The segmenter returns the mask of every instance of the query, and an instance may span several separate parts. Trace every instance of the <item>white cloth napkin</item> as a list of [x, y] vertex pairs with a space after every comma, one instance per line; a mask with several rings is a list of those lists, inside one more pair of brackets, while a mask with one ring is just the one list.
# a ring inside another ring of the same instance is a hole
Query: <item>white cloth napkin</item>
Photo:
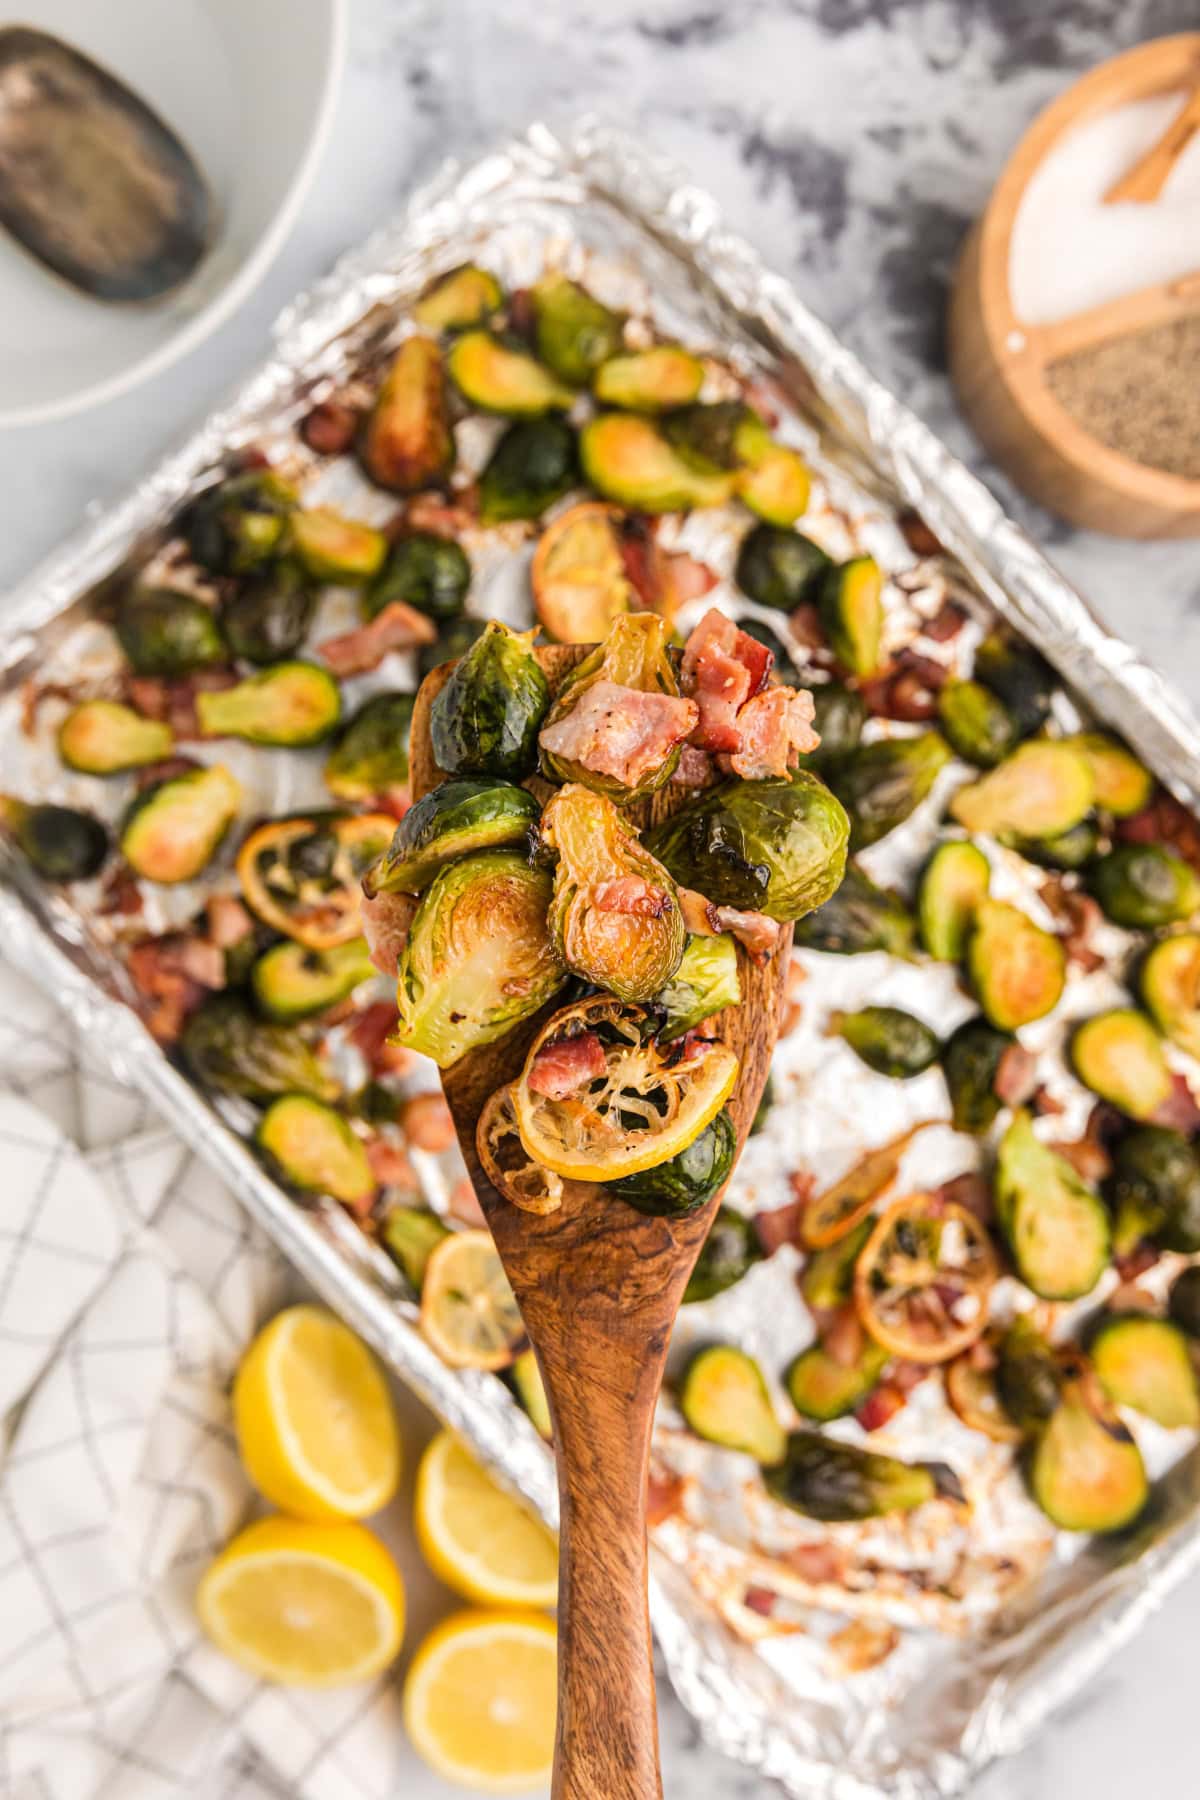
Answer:
[[76, 1042], [60, 1012], [9, 965], [0, 963], [0, 1794], [7, 1800], [158, 1800], [182, 1794], [214, 1800], [300, 1794], [312, 1800], [372, 1800], [395, 1794], [402, 1736], [397, 1689], [390, 1679], [339, 1693], [290, 1692], [263, 1684], [220, 1657], [199, 1635], [191, 1599], [203, 1569], [248, 1514], [254, 1501], [236, 1457], [229, 1402], [231, 1376], [248, 1338], [287, 1295], [282, 1261], [217, 1180]]

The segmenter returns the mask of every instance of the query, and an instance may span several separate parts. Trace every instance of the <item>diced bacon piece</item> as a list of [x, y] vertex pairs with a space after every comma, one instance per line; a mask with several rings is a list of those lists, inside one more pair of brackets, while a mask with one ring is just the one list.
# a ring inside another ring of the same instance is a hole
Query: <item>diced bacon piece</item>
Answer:
[[131, 917], [143, 912], [144, 899], [138, 879], [127, 865], [119, 862], [114, 864], [103, 878], [97, 910], [100, 916], [107, 917], [114, 916]]
[[759, 912], [721, 906], [714, 909], [718, 931], [730, 931], [756, 962], [765, 961], [774, 951], [778, 945], [782, 929], [780, 923]]
[[235, 895], [219, 894], [210, 897], [207, 903], [206, 912], [209, 934], [213, 943], [222, 949], [227, 949], [240, 942], [254, 929], [253, 920], [244, 905]]
[[415, 896], [398, 893], [383, 893], [373, 897], [363, 896], [361, 907], [362, 925], [372, 962], [381, 973], [395, 977], [398, 971], [398, 959], [406, 944], [409, 930], [419, 904]]
[[681, 749], [680, 762], [672, 779], [677, 785], [697, 789], [704, 788], [714, 784], [717, 779], [717, 773], [708, 754], [692, 745], [684, 744]]
[[812, 693], [783, 686], [768, 689], [747, 701], [738, 712], [736, 722], [742, 745], [730, 758], [733, 771], [744, 779], [753, 780], [785, 776], [796, 763], [799, 755], [817, 749], [820, 737], [811, 727], [815, 712]]
[[320, 655], [333, 673], [342, 678], [375, 670], [390, 652], [433, 643], [436, 638], [436, 626], [432, 620], [401, 601], [393, 601], [386, 606], [367, 624], [326, 640], [318, 647]]
[[649, 883], [642, 877], [630, 875], [597, 883], [590, 891], [590, 899], [593, 906], [601, 912], [614, 912], [629, 916], [651, 918], [661, 917], [671, 907], [670, 897], [666, 891]]
[[767, 1619], [772, 1615], [777, 1597], [775, 1593], [769, 1589], [752, 1585], [745, 1589], [742, 1598], [742, 1604], [748, 1610]]
[[215, 946], [181, 933], [171, 933], [136, 944], [128, 953], [127, 966], [132, 982], [145, 1003], [141, 1010], [148, 1028], [159, 1043], [175, 1043], [187, 1018], [207, 992], [224, 986], [224, 957]]
[[137, 790], [141, 792], [189, 772], [201, 766], [195, 759], [184, 755], [166, 757], [154, 763], [144, 765], [136, 771], [134, 779]]
[[411, 1162], [404, 1147], [377, 1135], [366, 1142], [366, 1152], [372, 1173], [380, 1186], [398, 1188], [411, 1192], [416, 1191], [418, 1184]]
[[597, 1078], [603, 1076], [607, 1067], [602, 1043], [595, 1032], [585, 1031], [574, 1036], [561, 1038], [546, 1045], [537, 1053], [530, 1070], [528, 1084], [532, 1092], [556, 1101], [564, 1099]]
[[180, 943], [179, 960], [181, 969], [189, 978], [205, 988], [214, 991], [222, 989], [226, 981], [224, 951], [214, 943], [202, 938], [184, 937]]
[[841, 1584], [845, 1573], [845, 1550], [830, 1540], [792, 1545], [780, 1554], [778, 1560], [800, 1579], [816, 1585]]
[[942, 549], [940, 542], [930, 527], [915, 509], [907, 508], [899, 515], [897, 522], [909, 548], [919, 557], [929, 557], [939, 554]]
[[967, 620], [967, 613], [952, 600], [945, 600], [936, 614], [922, 624], [923, 635], [934, 642], [940, 643], [952, 641], [961, 631]]
[[167, 719], [169, 696], [169, 684], [164, 678], [130, 675], [127, 680], [126, 689], [130, 703], [142, 716], [161, 722]]
[[717, 608], [710, 608], [689, 636], [681, 663], [681, 683], [685, 694], [695, 697], [700, 717], [691, 737], [696, 747], [714, 752], [736, 753], [741, 747], [741, 735], [737, 725], [737, 714], [746, 701], [765, 688], [773, 661], [771, 650], [747, 634]]
[[[469, 490], [460, 494], [455, 502], [451, 502], [434, 493], [418, 494], [410, 500], [403, 516], [406, 529], [411, 532], [424, 532], [451, 539], [457, 538], [461, 532], [478, 523], [477, 491]], [[474, 506], [468, 504], [468, 500], [474, 500]]]
[[465, 1226], [472, 1228], [486, 1227], [486, 1217], [469, 1178], [464, 1176], [456, 1184], [452, 1190], [447, 1203], [447, 1209], [451, 1217]]
[[439, 1153], [449, 1149], [456, 1141], [455, 1127], [446, 1101], [440, 1093], [426, 1092], [414, 1096], [405, 1102], [400, 1115], [400, 1123], [408, 1142], [415, 1148], [433, 1153]]
[[840, 1367], [850, 1369], [858, 1363], [862, 1355], [865, 1338], [864, 1330], [854, 1305], [849, 1303], [839, 1307], [826, 1322], [822, 1334], [822, 1346], [829, 1358]]
[[680, 1476], [652, 1463], [648, 1472], [646, 1502], [646, 1522], [648, 1527], [653, 1528], [683, 1510], [684, 1482]]
[[985, 1223], [990, 1223], [993, 1216], [993, 1203], [991, 1185], [986, 1176], [978, 1170], [969, 1170], [947, 1180], [936, 1189], [936, 1195], [939, 1200], [961, 1206]]
[[[1115, 1258], [1115, 1266], [1123, 1284], [1133, 1284], [1144, 1274], [1158, 1262], [1161, 1253], [1158, 1247], [1143, 1239], [1132, 1251]], [[1107, 1304], [1112, 1305], [1111, 1295]]]
[[339, 455], [349, 450], [357, 431], [360, 415], [356, 409], [343, 402], [328, 399], [317, 404], [301, 423], [300, 433], [305, 443], [318, 454]]
[[693, 701], [664, 694], [646, 693], [603, 679], [593, 682], [562, 718], [541, 730], [539, 742], [549, 752], [632, 788], [659, 769], [672, 751], [686, 739], [696, 726], [699, 711]]
[[793, 1198], [780, 1206], [755, 1213], [752, 1220], [753, 1228], [765, 1255], [772, 1256], [782, 1245], [796, 1242], [801, 1218], [810, 1196], [809, 1189], [799, 1191], [793, 1179]]
[[1032, 1097], [1038, 1086], [1038, 1060], [1033, 1053], [1015, 1041], [1003, 1051], [999, 1060], [993, 1084], [995, 1094], [1004, 1105], [1015, 1108], [1025, 1105]]
[[390, 999], [371, 1003], [360, 1013], [348, 1035], [350, 1041], [368, 1064], [373, 1074], [391, 1073], [396, 1074], [406, 1071], [413, 1061], [413, 1053], [401, 1046], [392, 1044], [387, 1041], [396, 1028], [398, 1021], [397, 1007]]
[[1156, 1125], [1175, 1130], [1190, 1136], [1200, 1128], [1200, 1110], [1188, 1082], [1182, 1074], [1176, 1072], [1172, 1078], [1172, 1092], [1152, 1115], [1152, 1122]]
[[714, 936], [719, 934], [719, 927], [716, 922], [717, 908], [697, 891], [682, 887], [677, 890], [685, 926], [690, 934], [704, 936]]
[[873, 1432], [885, 1426], [906, 1405], [906, 1397], [900, 1389], [890, 1382], [882, 1382], [867, 1398], [854, 1414], [856, 1420], [865, 1432]]

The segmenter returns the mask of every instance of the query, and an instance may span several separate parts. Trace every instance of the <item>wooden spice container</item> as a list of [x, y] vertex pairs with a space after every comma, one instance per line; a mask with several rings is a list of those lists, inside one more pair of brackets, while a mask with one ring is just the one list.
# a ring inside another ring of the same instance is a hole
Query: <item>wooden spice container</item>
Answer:
[[1200, 31], [1154, 40], [1105, 63], [1078, 82], [1040, 115], [1022, 139], [964, 247], [952, 289], [948, 322], [950, 369], [964, 412], [994, 458], [1029, 495], [1075, 524], [1124, 537], [1152, 538], [1200, 536], [1200, 223], [1195, 268], [1047, 324], [1024, 324], [1014, 305], [1009, 281], [1014, 230], [1028, 187], [1052, 150], [1071, 132], [1130, 103], [1194, 91], [1200, 84]]

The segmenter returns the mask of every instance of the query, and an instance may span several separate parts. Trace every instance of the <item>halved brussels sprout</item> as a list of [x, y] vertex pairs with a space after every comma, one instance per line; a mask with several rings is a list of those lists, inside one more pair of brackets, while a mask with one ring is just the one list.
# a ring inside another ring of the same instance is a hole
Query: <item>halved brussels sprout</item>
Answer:
[[544, 275], [531, 289], [535, 343], [539, 357], [559, 378], [575, 387], [585, 385], [601, 364], [615, 355], [622, 345], [622, 322], [619, 316], [601, 303], [583, 287], [559, 273]]
[[293, 657], [308, 636], [316, 606], [316, 595], [295, 565], [285, 560], [244, 579], [221, 603], [219, 621], [227, 645], [233, 655], [259, 665], [267, 665]]
[[853, 674], [862, 677], [871, 676], [880, 667], [883, 620], [883, 573], [870, 555], [860, 555], [827, 570], [821, 583], [818, 599], [822, 623], [833, 654], [839, 663]]
[[222, 575], [245, 573], [272, 559], [281, 547], [287, 522], [297, 503], [296, 490], [272, 469], [254, 469], [231, 477], [204, 490], [188, 507], [181, 522], [191, 555], [202, 567]]
[[1035, 1138], [1029, 1113], [1017, 1110], [999, 1146], [994, 1187], [997, 1216], [1022, 1280], [1041, 1298], [1049, 1300], [1077, 1299], [1091, 1292], [1110, 1259], [1109, 1217], [1098, 1197], [1084, 1183], [1067, 1160]]
[[384, 1248], [401, 1270], [416, 1297], [420, 1296], [426, 1267], [435, 1248], [450, 1235], [450, 1230], [436, 1214], [424, 1208], [401, 1205], [390, 1208], [380, 1228], [380, 1240]]
[[369, 1201], [377, 1188], [364, 1145], [345, 1118], [327, 1104], [303, 1094], [287, 1094], [272, 1102], [257, 1127], [254, 1139], [268, 1161], [288, 1185], [305, 1193], [325, 1194], [353, 1207]]
[[774, 443], [751, 462], [738, 478], [737, 493], [744, 504], [767, 524], [781, 528], [790, 526], [806, 511], [811, 493], [812, 473], [796, 451]]
[[787, 1450], [787, 1437], [776, 1416], [761, 1369], [749, 1355], [732, 1345], [718, 1344], [702, 1348], [688, 1363], [680, 1388], [680, 1408], [689, 1427], [702, 1439], [750, 1456], [766, 1467], [781, 1462]]
[[563, 418], [552, 416], [521, 421], [510, 426], [499, 440], [481, 476], [479, 490], [480, 521], [484, 525], [494, 525], [513, 520], [535, 520], [579, 482], [578, 445], [575, 432]]
[[145, 718], [129, 707], [114, 701], [94, 699], [75, 706], [60, 725], [57, 738], [58, 751], [63, 763], [76, 771], [101, 776], [117, 774], [162, 760], [172, 752], [175, 736], [167, 723]]
[[1088, 1334], [1088, 1349], [1093, 1369], [1108, 1397], [1118, 1405], [1128, 1407], [1167, 1429], [1200, 1428], [1200, 1395], [1186, 1337], [1173, 1323], [1141, 1313], [1105, 1315]]
[[725, 783], [706, 793], [649, 833], [646, 843], [680, 885], [695, 889], [715, 904], [756, 910], [783, 922], [798, 920], [820, 907], [838, 891], [844, 873], [849, 822], [840, 803], [815, 775], [801, 769], [788, 778]]
[[551, 877], [511, 850], [478, 852], [440, 870], [423, 896], [399, 964], [397, 1042], [430, 1056], [443, 1069], [471, 1050], [492, 1042], [541, 1008], [565, 982], [566, 974], [555, 954], [545, 919], [551, 894]]
[[649, 1170], [608, 1183], [606, 1191], [645, 1215], [672, 1217], [686, 1215], [709, 1201], [723, 1186], [731, 1173], [737, 1152], [736, 1132], [727, 1112], [719, 1112], [701, 1132], [672, 1159]]
[[532, 646], [535, 632], [516, 632], [500, 621], [489, 621], [483, 632], [457, 664], [430, 708], [430, 738], [436, 764], [447, 776], [488, 775], [520, 779], [531, 772], [537, 761], [537, 735], [550, 703], [549, 687]]
[[687, 937], [675, 885], [610, 799], [572, 782], [558, 791], [544, 808], [541, 824], [542, 843], [558, 854], [548, 922], [558, 956], [574, 974], [627, 1003], [647, 1002], [678, 972]]
[[957, 791], [950, 802], [950, 814], [970, 832], [1011, 833], [1026, 837], [1045, 837], [1068, 830], [1086, 816], [1094, 805], [1095, 791], [1091, 768], [1085, 757], [1066, 740], [1040, 740], [1024, 743], [987, 774]]
[[[806, 754], [805, 766], [820, 768], [827, 762], [858, 747], [867, 715], [865, 703], [857, 692], [835, 681], [814, 684], [810, 691], [814, 705], [813, 727], [822, 741], [817, 749]], [[777, 654], [776, 672], [782, 681], [803, 685], [795, 671], [783, 667]], [[752, 621], [742, 620], [739, 628], [761, 638], [761, 629], [755, 629]]]
[[938, 846], [925, 866], [919, 881], [917, 906], [921, 935], [926, 950], [938, 961], [962, 962], [979, 903], [989, 895], [990, 867], [984, 852], [968, 841], [948, 841]]
[[134, 799], [124, 818], [120, 834], [120, 850], [137, 875], [163, 885], [194, 880], [212, 859], [237, 815], [244, 794], [240, 784], [227, 767], [218, 766], [194, 769], [148, 787]]
[[413, 321], [426, 329], [452, 331], [461, 330], [481, 323], [503, 303], [503, 294], [500, 284], [491, 273], [476, 265], [466, 264], [437, 279], [412, 306]]
[[132, 588], [123, 595], [116, 610], [115, 631], [125, 656], [136, 674], [174, 678], [228, 661], [228, 652], [214, 610], [196, 597], [165, 588]]
[[455, 443], [448, 416], [445, 375], [441, 352], [430, 338], [413, 335], [401, 344], [383, 381], [360, 440], [360, 458], [368, 476], [380, 487], [407, 494], [441, 482], [449, 475], [455, 460]]
[[409, 770], [409, 739], [414, 697], [409, 693], [385, 692], [368, 699], [344, 726], [325, 763], [324, 780], [331, 793], [345, 801], [363, 801], [407, 789]]
[[521, 1353], [516, 1359], [509, 1372], [516, 1397], [540, 1436], [549, 1443], [553, 1438], [553, 1426], [545, 1387], [535, 1353], [531, 1349]]
[[471, 566], [465, 551], [453, 540], [424, 532], [415, 532], [394, 542], [384, 564], [365, 595], [365, 610], [371, 618], [397, 600], [440, 622], [458, 617], [471, 582]]
[[655, 997], [655, 1003], [666, 1011], [661, 1035], [668, 1041], [680, 1037], [706, 1019], [741, 1001], [741, 990], [736, 949], [733, 938], [727, 932], [713, 936], [689, 936], [677, 972]]
[[939, 723], [943, 733], [957, 754], [968, 762], [987, 768], [995, 767], [1012, 751], [1018, 736], [1015, 722], [998, 696], [979, 681], [961, 679], [946, 682], [939, 691], [937, 704]]
[[632, 590], [626, 575], [614, 510], [604, 503], [586, 502], [573, 507], [547, 527], [540, 538], [531, 566], [531, 584], [537, 617], [548, 636], [560, 643], [596, 644], [605, 640], [616, 618], [631, 611]]
[[763, 420], [749, 405], [739, 400], [726, 400], [713, 403], [697, 403], [672, 411], [662, 421], [662, 433], [686, 461], [701, 471], [734, 470], [751, 465], [772, 447], [772, 441]]
[[989, 1129], [1001, 1109], [1001, 1102], [995, 1090], [995, 1082], [1003, 1056], [1017, 1041], [1010, 1033], [997, 1030], [980, 1015], [967, 1020], [953, 1032], [942, 1047], [941, 1060], [952, 1109], [952, 1121], [956, 1130], [981, 1135]]
[[736, 1285], [763, 1256], [764, 1252], [751, 1221], [728, 1206], [721, 1206], [717, 1211], [684, 1292], [682, 1304], [694, 1304], [706, 1301]]
[[1190, 932], [1168, 937], [1154, 946], [1143, 962], [1139, 975], [1141, 997], [1159, 1030], [1171, 1041], [1193, 1057], [1200, 1058], [1200, 935]]
[[266, 1017], [283, 1023], [306, 1018], [336, 1004], [376, 973], [365, 939], [357, 938], [326, 950], [315, 950], [289, 939], [279, 942], [256, 959], [250, 973], [250, 985], [257, 1005]]
[[1093, 774], [1096, 805], [1116, 819], [1139, 813], [1150, 802], [1155, 783], [1153, 776], [1122, 743], [1101, 731], [1080, 734], [1068, 740], [1086, 757]]
[[816, 599], [826, 579], [835, 566], [831, 557], [815, 542], [798, 532], [763, 523], [753, 528], [741, 541], [734, 578], [745, 594], [759, 604], [772, 609], [791, 612], [804, 602]]
[[1130, 1526], [1143, 1511], [1149, 1496], [1149, 1484], [1142, 1458], [1134, 1440], [1115, 1413], [1101, 1413], [1077, 1386], [1071, 1386], [1036, 1440], [1028, 1462], [1028, 1478], [1033, 1497], [1050, 1520], [1061, 1529], [1093, 1533], [1115, 1532]]
[[1159, 844], [1120, 844], [1098, 859], [1089, 870], [1088, 885], [1108, 919], [1129, 929], [1152, 929], [1187, 919], [1200, 907], [1200, 878], [1187, 862]]
[[1023, 642], [999, 629], [986, 635], [976, 650], [973, 668], [974, 676], [1002, 700], [1016, 724], [1019, 735], [1024, 738], [1041, 729], [1049, 714], [1056, 683], [1053, 671], [1040, 655]]
[[1200, 1339], [1200, 1266], [1193, 1265], [1183, 1270], [1172, 1285], [1167, 1303], [1170, 1319], [1191, 1339]]
[[1015, 906], [988, 898], [979, 903], [968, 945], [967, 968], [973, 988], [989, 1021], [1000, 1030], [1013, 1031], [1050, 1013], [1058, 1003], [1065, 985], [1066, 955], [1062, 940], [1041, 929]]
[[1093, 818], [1086, 818], [1064, 832], [1037, 838], [1003, 834], [1001, 841], [1027, 859], [1041, 866], [1072, 871], [1083, 869], [1095, 856], [1101, 840], [1100, 830]]
[[341, 708], [340, 691], [333, 677], [317, 664], [296, 660], [280, 662], [228, 688], [197, 693], [195, 704], [201, 734], [206, 737], [235, 737], [261, 746], [300, 747], [317, 743], [329, 736], [339, 721]]
[[361, 881], [364, 873], [386, 849], [395, 828], [395, 819], [385, 813], [343, 817], [324, 815], [290, 817], [271, 821], [250, 831], [238, 852], [237, 869], [244, 900], [257, 917], [276, 930], [313, 949], [325, 950], [359, 937], [361, 930]]
[[1172, 1080], [1159, 1037], [1150, 1022], [1140, 1013], [1130, 1008], [1115, 1008], [1090, 1018], [1076, 1028], [1070, 1043], [1070, 1060], [1075, 1073], [1087, 1087], [1133, 1119], [1148, 1120], [1171, 1095]]
[[1200, 1251], [1200, 1160], [1192, 1143], [1181, 1133], [1164, 1127], [1144, 1126], [1127, 1132], [1115, 1148], [1111, 1175], [1106, 1185], [1106, 1195], [1114, 1215], [1114, 1243], [1118, 1255], [1130, 1255], [1147, 1238], [1164, 1248], [1188, 1254]]
[[450, 375], [466, 401], [482, 410], [515, 418], [535, 418], [552, 411], [567, 411], [573, 403], [575, 393], [526, 350], [508, 345], [484, 330], [471, 330], [459, 337], [449, 351], [448, 364]]
[[604, 404], [633, 412], [659, 413], [690, 404], [698, 397], [704, 379], [704, 369], [700, 360], [678, 345], [668, 344], [610, 357], [596, 369], [592, 378], [592, 390], [597, 400]]
[[1061, 1401], [1064, 1374], [1051, 1346], [1027, 1314], [1018, 1314], [1000, 1341], [996, 1373], [997, 1392], [1008, 1416], [1026, 1433], [1036, 1433], [1054, 1413]]
[[803, 1515], [826, 1522], [853, 1521], [911, 1510], [938, 1496], [939, 1472], [929, 1465], [912, 1465], [805, 1430], [789, 1435], [785, 1461], [765, 1473], [766, 1488], [773, 1498]]
[[930, 792], [938, 775], [951, 756], [944, 739], [931, 730], [912, 737], [883, 739], [857, 748], [821, 764], [828, 783], [849, 814], [851, 825], [850, 845], [854, 851], [872, 845], [906, 820]]
[[947, 1366], [945, 1373], [945, 1393], [950, 1406], [965, 1425], [997, 1443], [1019, 1446], [1025, 1434], [1010, 1418], [1001, 1400], [994, 1371], [976, 1364], [969, 1350]]
[[809, 1252], [801, 1280], [801, 1293], [807, 1305], [815, 1311], [833, 1310], [852, 1298], [855, 1265], [871, 1234], [874, 1224], [874, 1214], [870, 1212], [844, 1234], [821, 1249]]
[[9, 834], [36, 872], [48, 882], [65, 883], [88, 879], [97, 873], [109, 852], [109, 837], [105, 826], [89, 812], [50, 803], [27, 803], [6, 795], [0, 795], [0, 829]]
[[835, 1011], [829, 1017], [830, 1034], [841, 1037], [867, 1066], [877, 1073], [896, 1079], [910, 1079], [923, 1072], [938, 1060], [940, 1045], [936, 1032], [910, 1013], [892, 1006], [871, 1005], [852, 1012]]
[[585, 699], [591, 689], [603, 683], [644, 693], [678, 698], [678, 684], [666, 644], [667, 628], [663, 620], [652, 613], [623, 614], [615, 619], [606, 639], [564, 678], [546, 718], [541, 740], [541, 764], [544, 775], [562, 784], [575, 781], [624, 805], [657, 791], [669, 781], [679, 763], [680, 741], [677, 736], [628, 771], [636, 777], [630, 782], [557, 752], [548, 741], [555, 727], [562, 725]]
[[888, 1359], [888, 1353], [864, 1335], [863, 1346], [857, 1359], [848, 1363], [836, 1359], [817, 1341], [793, 1360], [786, 1371], [785, 1382], [792, 1403], [801, 1415], [817, 1422], [826, 1423], [856, 1411], [877, 1384]]
[[733, 471], [703, 469], [686, 460], [649, 419], [629, 412], [604, 413], [586, 423], [580, 435], [579, 452], [586, 480], [604, 497], [647, 513], [661, 513], [723, 504], [732, 497], [737, 476]]
[[331, 507], [320, 507], [294, 513], [289, 534], [289, 550], [306, 574], [315, 581], [345, 585], [364, 585], [378, 573], [388, 552], [388, 542], [383, 532], [370, 524], [348, 518]]
[[850, 863], [835, 894], [807, 917], [797, 923], [794, 941], [798, 946], [835, 954], [856, 954], [880, 950], [905, 960], [913, 957], [917, 923], [898, 894], [875, 885], [856, 863]]
[[365, 874], [363, 885], [368, 896], [391, 891], [421, 893], [443, 866], [478, 851], [530, 845], [540, 814], [536, 799], [523, 788], [507, 782], [486, 778], [447, 780], [429, 791], [405, 813], [386, 852]]
[[194, 1075], [206, 1085], [221, 1092], [254, 1100], [268, 1100], [280, 1094], [297, 1093], [333, 1102], [339, 1095], [338, 1082], [323, 1068], [305, 1038], [293, 1027], [262, 1020], [239, 996], [223, 992], [205, 999], [186, 1022], [179, 1042], [182, 1056]]

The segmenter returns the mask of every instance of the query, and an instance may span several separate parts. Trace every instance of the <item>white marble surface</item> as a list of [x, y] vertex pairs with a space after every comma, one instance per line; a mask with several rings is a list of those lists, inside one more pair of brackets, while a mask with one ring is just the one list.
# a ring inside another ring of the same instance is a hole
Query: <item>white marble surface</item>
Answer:
[[[538, 114], [554, 120], [595, 107], [675, 154], [718, 196], [736, 224], [893, 386], [965, 455], [983, 467], [955, 413], [941, 367], [940, 328], [946, 278], [960, 237], [1026, 122], [1072, 74], [1138, 38], [1196, 26], [1193, 0], [801, 0], [536, 0], [354, 0], [350, 62], [331, 145], [299, 223], [256, 296], [204, 347], [136, 393], [65, 424], [0, 434], [0, 591], [50, 549], [91, 499], [111, 500], [260, 353], [268, 323], [283, 302], [398, 202], [446, 153], [468, 154]], [[1151, 1787], [1156, 1800], [1196, 1794], [1193, 1651], [1200, 1585], [1194, 1581], [1028, 1751], [983, 1779], [975, 1800], [1111, 1800]], [[1200, 703], [1200, 556], [1194, 546], [1133, 546], [1070, 532], [1020, 500], [1014, 508], [1114, 627], [1134, 640]], [[662, 1697], [666, 1793], [701, 1800], [738, 1800], [770, 1790], [704, 1749], [679, 1705]], [[437, 1800], [451, 1792], [414, 1764], [406, 1800]], [[445, 1598], [418, 1575], [413, 1622], [431, 1619]]]

